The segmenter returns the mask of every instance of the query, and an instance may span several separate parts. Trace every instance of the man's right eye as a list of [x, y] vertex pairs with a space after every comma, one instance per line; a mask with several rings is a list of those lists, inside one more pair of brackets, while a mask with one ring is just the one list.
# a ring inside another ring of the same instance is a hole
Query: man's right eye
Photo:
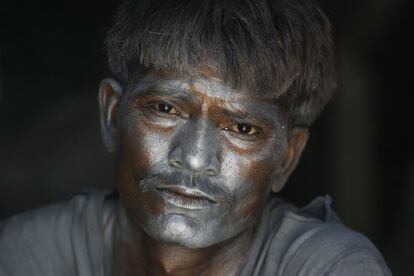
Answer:
[[157, 103], [152, 105], [152, 108], [156, 110], [155, 111], [162, 113], [177, 115], [179, 115], [179, 113], [174, 107], [169, 104], [161, 102], [162, 103]]

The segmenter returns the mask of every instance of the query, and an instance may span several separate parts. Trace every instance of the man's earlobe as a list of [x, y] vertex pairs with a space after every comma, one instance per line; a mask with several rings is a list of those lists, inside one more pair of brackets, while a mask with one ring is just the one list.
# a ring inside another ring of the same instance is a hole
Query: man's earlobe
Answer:
[[304, 148], [307, 142], [309, 136], [309, 132], [308, 128], [302, 127], [294, 127], [289, 133], [287, 150], [285, 156], [282, 166], [280, 170], [278, 170], [278, 174], [274, 180], [272, 187], [272, 192], [279, 192], [283, 188], [287, 181], [289, 177], [296, 167], [299, 161]]
[[105, 79], [101, 81], [99, 89], [99, 98], [100, 114], [101, 132], [103, 141], [106, 147], [109, 152], [113, 152], [117, 150], [119, 142], [117, 121], [116, 117], [117, 117], [118, 106], [123, 92], [120, 84], [116, 80], [112, 79]]

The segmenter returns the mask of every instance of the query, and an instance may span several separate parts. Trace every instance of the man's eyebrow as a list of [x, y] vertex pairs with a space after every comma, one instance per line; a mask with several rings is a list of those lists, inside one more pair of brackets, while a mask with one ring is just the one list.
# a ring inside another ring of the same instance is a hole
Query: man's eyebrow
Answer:
[[177, 98], [184, 100], [191, 101], [194, 96], [188, 92], [189, 90], [188, 84], [186, 82], [178, 80], [174, 80], [162, 79], [150, 76], [129, 85], [128, 89], [130, 92], [132, 97], [148, 95], [154, 94], [160, 96], [165, 96]]
[[242, 105], [229, 103], [226, 107], [224, 111], [225, 114], [238, 120], [242, 122], [243, 120], [264, 121], [272, 125], [275, 124], [280, 116], [280, 112], [279, 108], [275, 105], [264, 103], [257, 106], [249, 105], [246, 106]]

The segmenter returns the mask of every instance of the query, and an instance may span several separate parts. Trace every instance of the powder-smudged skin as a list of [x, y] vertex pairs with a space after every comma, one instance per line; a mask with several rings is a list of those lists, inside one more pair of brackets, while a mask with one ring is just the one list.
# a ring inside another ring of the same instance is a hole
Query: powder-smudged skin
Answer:
[[[278, 191], [294, 167], [308, 135], [300, 135], [300, 139], [291, 139], [291, 131], [287, 126], [287, 118], [281, 107], [273, 101], [258, 97], [251, 91], [233, 88], [215, 76], [201, 72], [197, 78], [186, 79], [172, 72], [157, 72], [149, 73], [136, 83], [130, 83], [122, 93], [113, 92], [109, 81], [103, 84], [101, 93], [102, 103], [109, 102], [104, 118], [108, 118], [113, 122], [114, 140], [118, 140], [117, 186], [126, 210], [130, 237], [125, 239], [138, 240], [151, 246], [155, 243], [162, 247], [169, 245], [196, 251], [184, 253], [181, 257], [220, 246], [234, 258], [221, 268], [230, 271], [238, 265], [250, 242], [253, 228], [271, 190]], [[126, 246], [129, 255], [139, 256], [130, 244]]]
[[282, 128], [283, 123], [280, 119], [278, 106], [244, 93], [239, 92], [212, 78], [203, 78], [187, 81], [172, 76], [168, 78], [149, 75], [134, 87], [124, 99], [121, 106], [123, 123], [120, 128], [121, 142], [119, 165], [119, 190], [126, 198], [126, 202], [132, 210], [137, 210], [133, 215], [149, 235], [155, 238], [194, 248], [205, 247], [235, 236], [253, 222], [256, 215], [265, 201], [270, 189], [270, 172], [279, 164], [286, 149], [286, 136]]

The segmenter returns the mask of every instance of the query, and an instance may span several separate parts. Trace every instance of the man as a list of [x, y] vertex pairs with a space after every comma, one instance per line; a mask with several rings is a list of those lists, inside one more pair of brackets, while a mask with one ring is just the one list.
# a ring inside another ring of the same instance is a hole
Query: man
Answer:
[[109, 151], [116, 153], [117, 194], [91, 192], [74, 195], [69, 201], [10, 218], [0, 226], [0, 275], [391, 275], [381, 255], [365, 237], [344, 227], [329, 206], [329, 198], [318, 198], [305, 208], [299, 209], [270, 194], [280, 191], [297, 164], [308, 137], [308, 128], [329, 99], [334, 85], [330, 31], [328, 20], [315, 4], [306, 0], [204, 0], [138, 1], [131, 0], [122, 4], [106, 42], [110, 66], [116, 78], [102, 80], [99, 96], [103, 140]]

